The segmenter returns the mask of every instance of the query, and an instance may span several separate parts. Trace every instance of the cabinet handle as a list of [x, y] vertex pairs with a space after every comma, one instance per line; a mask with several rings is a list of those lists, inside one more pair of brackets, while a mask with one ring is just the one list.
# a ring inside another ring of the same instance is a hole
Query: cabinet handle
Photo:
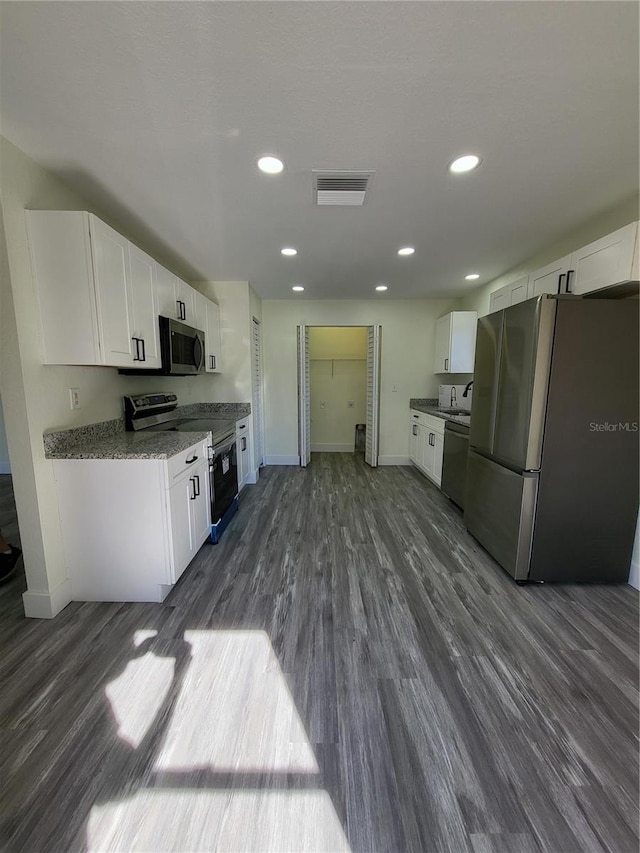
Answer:
[[444, 368], [446, 372], [448, 369], [448, 365], [449, 359], [445, 357]]
[[146, 359], [145, 341], [141, 337], [140, 342], [142, 346], [142, 356], [140, 360], [144, 362]]
[[190, 500], [195, 500], [197, 496], [196, 489], [195, 480], [194, 478], [190, 478], [190, 482], [193, 487], [192, 493], [190, 496]]
[[181, 306], [182, 304], [180, 300], [176, 300], [177, 310], [177, 317], [178, 319], [182, 319], [182, 310]]
[[241, 440], [241, 451], [245, 451], [247, 446], [246, 441], [246, 437], [242, 437]]
[[196, 482], [196, 486], [195, 497], [199, 496], [200, 494], [200, 482], [199, 475], [194, 475], [194, 479]]
[[435, 439], [435, 435], [432, 433], [430, 433], [429, 436], [429, 445], [431, 446], [435, 446], [435, 441], [432, 441], [432, 439]]
[[196, 455], [194, 455], [191, 459], [187, 459], [186, 462], [187, 465], [193, 464], [196, 460], [197, 462], [198, 456]]
[[132, 339], [135, 343], [135, 355], [133, 359], [133, 361], [140, 361], [139, 347], [139, 343], [140, 339], [136, 337], [132, 337]]
[[419, 419], [419, 415], [415, 415], [415, 413], [412, 417], [415, 419]]
[[417, 431], [417, 425], [413, 425], [412, 428], [412, 434], [415, 436], [417, 436], [418, 432]]
[[216, 367], [216, 358], [214, 355], [210, 355], [210, 369], [215, 371]]
[[239, 427], [239, 429], [244, 429], [246, 428], [246, 424], [241, 424]]
[[566, 291], [564, 291], [568, 294], [572, 294], [572, 291], [570, 287], [570, 282], [571, 276], [574, 271], [575, 270], [568, 270], [566, 274]]
[[564, 273], [560, 273], [558, 279], [558, 286], [557, 293], [560, 294], [563, 292], [562, 288], [563, 278], [564, 280], [566, 274]]

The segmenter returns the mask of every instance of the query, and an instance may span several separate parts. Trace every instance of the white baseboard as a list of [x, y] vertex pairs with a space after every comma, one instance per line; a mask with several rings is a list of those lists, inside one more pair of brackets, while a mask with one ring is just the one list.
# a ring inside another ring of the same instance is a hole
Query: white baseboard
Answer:
[[300, 456], [282, 456], [269, 456], [265, 457], [264, 462], [265, 465], [283, 465], [300, 466]]
[[259, 477], [259, 469], [255, 469], [257, 470], [252, 471], [247, 475], [246, 484], [257, 484]]
[[23, 600], [25, 616], [31, 618], [53, 619], [64, 607], [71, 602], [71, 583], [68, 578], [54, 590], [49, 593], [35, 593], [27, 590], [23, 595]]
[[0, 462], [0, 474], [11, 474], [11, 470], [10, 463], [8, 462]]
[[408, 456], [378, 456], [378, 466], [410, 466], [412, 463]]
[[332, 452], [351, 453], [355, 452], [353, 443], [349, 443], [345, 444], [311, 444], [311, 452]]

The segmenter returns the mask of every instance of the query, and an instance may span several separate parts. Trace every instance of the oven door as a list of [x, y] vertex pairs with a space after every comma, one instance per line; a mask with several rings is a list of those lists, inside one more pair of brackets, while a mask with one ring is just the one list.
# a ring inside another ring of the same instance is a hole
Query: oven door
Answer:
[[210, 466], [211, 497], [212, 503], [212, 524], [215, 525], [224, 515], [238, 494], [237, 463], [236, 440], [234, 435], [214, 446]]

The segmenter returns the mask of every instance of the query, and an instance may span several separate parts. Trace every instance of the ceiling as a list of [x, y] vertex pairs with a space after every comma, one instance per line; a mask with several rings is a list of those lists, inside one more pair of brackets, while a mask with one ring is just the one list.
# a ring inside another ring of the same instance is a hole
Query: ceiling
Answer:
[[[263, 298], [299, 298], [290, 287], [302, 282], [305, 298], [376, 298], [460, 295], [510, 269], [559, 236], [638, 190], [638, 5], [633, 2], [398, 2], [57, 2], [1, 2], [0, 111], [4, 136], [106, 210], [136, 219], [192, 269], [194, 279], [249, 280]], [[318, 207], [313, 205], [313, 169], [376, 170], [364, 207]], [[483, 164], [474, 172], [454, 177], [446, 168], [453, 158], [469, 152], [480, 154]], [[266, 176], [255, 168], [261, 154], [275, 154], [287, 164], [281, 176]], [[398, 258], [397, 248], [415, 245], [414, 256]], [[282, 246], [297, 247], [296, 258], [281, 257]], [[472, 271], [482, 276], [472, 286], [463, 278]], [[390, 286], [385, 295], [373, 291], [380, 282]]]

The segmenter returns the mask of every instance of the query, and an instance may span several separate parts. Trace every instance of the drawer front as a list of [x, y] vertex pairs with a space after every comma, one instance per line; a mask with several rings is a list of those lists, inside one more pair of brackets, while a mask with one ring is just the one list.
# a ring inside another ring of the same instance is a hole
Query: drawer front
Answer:
[[170, 458], [167, 463], [168, 476], [170, 485], [176, 482], [184, 476], [186, 476], [202, 463], [202, 460], [208, 460], [208, 442], [205, 440], [194, 445], [179, 454]]
[[410, 417], [410, 423], [413, 424], [418, 423], [416, 424], [426, 425], [425, 419], [427, 415], [423, 413], [416, 410], [411, 410]]
[[434, 432], [444, 435], [445, 423], [444, 419], [429, 415], [424, 414], [424, 425], [429, 429]]

